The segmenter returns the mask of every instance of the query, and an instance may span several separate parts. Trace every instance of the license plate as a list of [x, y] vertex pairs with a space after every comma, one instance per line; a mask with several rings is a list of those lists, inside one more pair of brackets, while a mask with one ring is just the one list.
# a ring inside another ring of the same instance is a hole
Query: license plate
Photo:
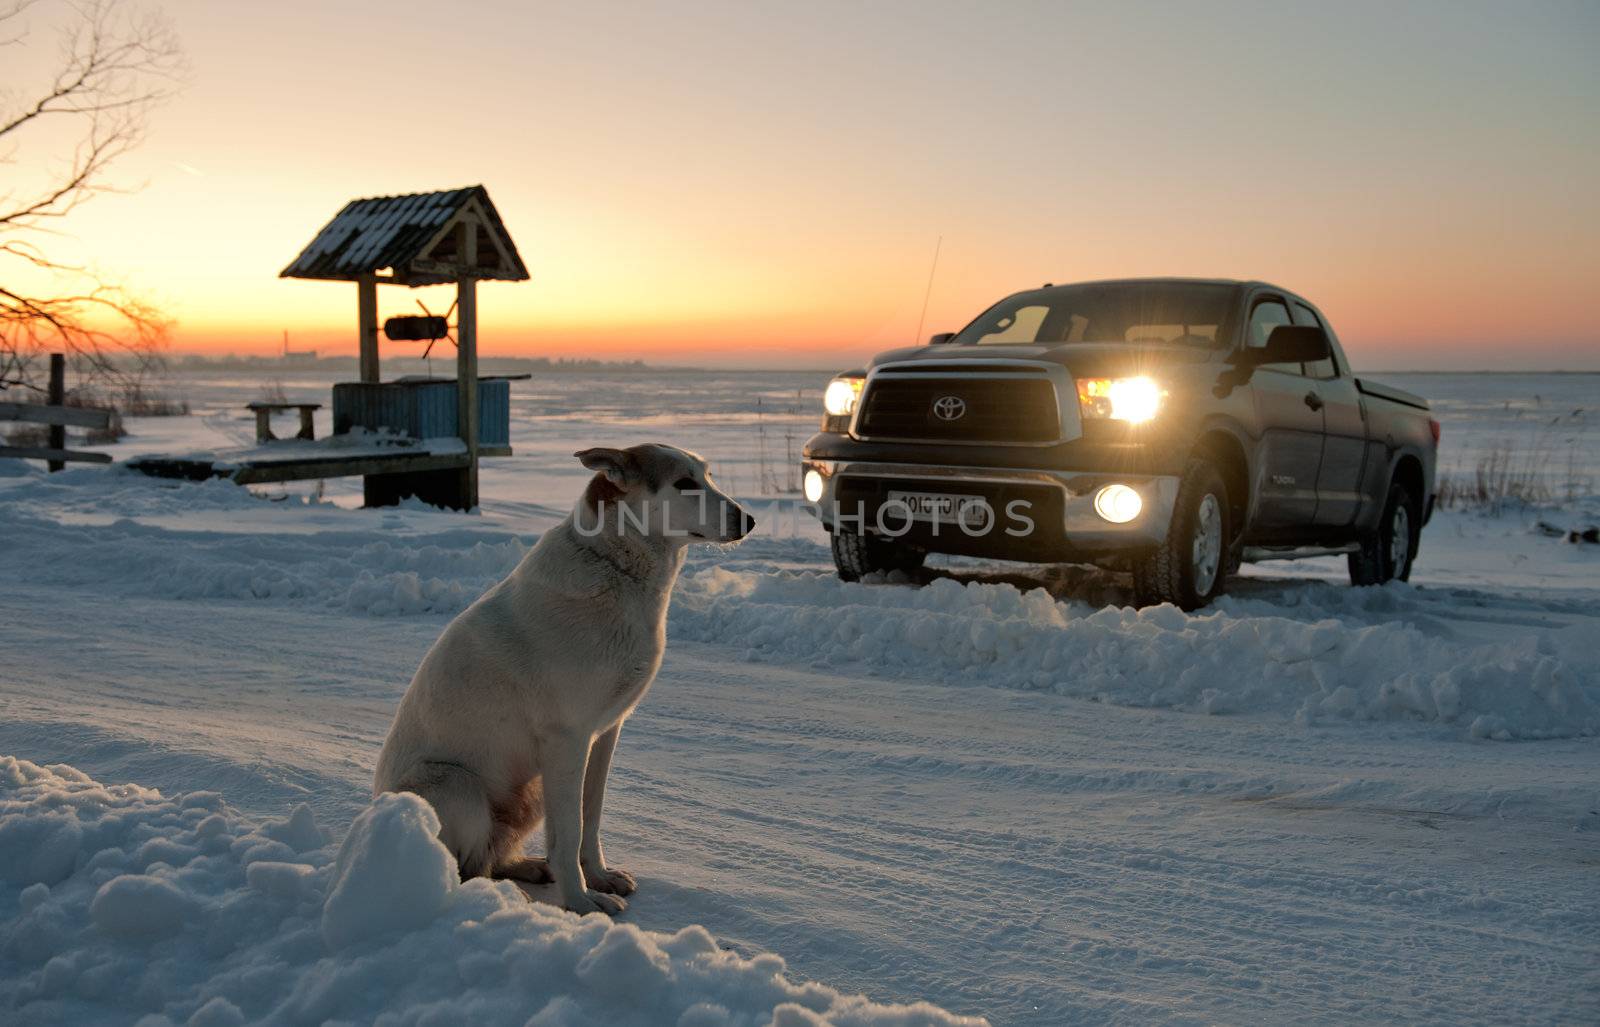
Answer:
[[911, 521], [938, 524], [965, 525], [973, 530], [986, 527], [992, 512], [983, 496], [976, 496], [938, 493], [889, 491], [887, 495], [888, 511], [901, 514], [909, 509]]

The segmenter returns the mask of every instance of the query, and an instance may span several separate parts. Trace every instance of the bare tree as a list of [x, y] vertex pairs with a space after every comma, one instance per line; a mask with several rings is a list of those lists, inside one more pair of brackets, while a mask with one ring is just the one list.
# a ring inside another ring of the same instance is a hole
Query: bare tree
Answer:
[[[111, 167], [142, 140], [148, 112], [173, 92], [184, 69], [182, 52], [166, 18], [122, 0], [0, 0], [0, 63], [32, 42], [26, 16], [60, 7], [64, 20], [55, 74], [29, 90], [8, 89], [0, 98], [0, 165], [26, 165], [37, 182], [0, 193], [0, 390], [13, 385], [39, 389], [42, 353], [64, 351], [81, 385], [100, 378], [124, 385], [135, 383], [157, 361], [170, 324], [160, 313], [90, 266], [59, 260], [46, 251], [52, 239], [61, 240], [63, 223], [74, 210], [101, 193], [118, 191], [110, 179]], [[65, 151], [53, 151], [52, 144], [63, 138], [72, 140]], [[60, 170], [41, 175], [55, 158]]]

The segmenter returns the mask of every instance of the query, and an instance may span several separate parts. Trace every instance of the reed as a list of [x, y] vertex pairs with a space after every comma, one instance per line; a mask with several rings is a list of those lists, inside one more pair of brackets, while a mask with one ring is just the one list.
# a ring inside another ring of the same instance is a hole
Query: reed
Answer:
[[[1473, 467], [1443, 470], [1438, 474], [1437, 503], [1440, 508], [1480, 509], [1495, 512], [1511, 507], [1571, 502], [1595, 492], [1593, 479], [1581, 470], [1579, 439], [1561, 430], [1541, 430], [1525, 441], [1502, 440], [1489, 449], [1480, 452]], [[1551, 421], [1545, 428], [1557, 429], [1585, 412], [1581, 410]]]

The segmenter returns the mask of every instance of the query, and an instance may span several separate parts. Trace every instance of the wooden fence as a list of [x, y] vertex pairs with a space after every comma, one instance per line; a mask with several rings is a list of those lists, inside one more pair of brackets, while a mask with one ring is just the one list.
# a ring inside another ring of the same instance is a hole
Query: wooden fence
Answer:
[[104, 429], [109, 426], [112, 414], [107, 410], [64, 406], [65, 363], [63, 354], [52, 354], [50, 358], [50, 376], [46, 404], [0, 402], [0, 421], [17, 421], [48, 426], [48, 443], [46, 447], [0, 445], [0, 457], [47, 460], [50, 472], [62, 470], [67, 462], [112, 463], [112, 457], [107, 454], [65, 449], [65, 430], [67, 426]]

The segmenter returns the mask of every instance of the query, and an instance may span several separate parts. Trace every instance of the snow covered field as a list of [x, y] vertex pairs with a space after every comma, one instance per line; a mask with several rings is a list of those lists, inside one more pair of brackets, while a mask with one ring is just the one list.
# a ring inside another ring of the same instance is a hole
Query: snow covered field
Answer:
[[[0, 755], [0, 901], [0, 1021], [349, 1022], [752, 1023], [1128, 1022], [1593, 1022], [1600, 1014], [1600, 553], [1543, 535], [1537, 521], [1571, 528], [1596, 521], [1594, 376], [1385, 376], [1437, 400], [1449, 468], [1507, 443], [1542, 447], [1574, 486], [1551, 508], [1441, 513], [1427, 530], [1413, 584], [1351, 591], [1334, 560], [1250, 568], [1222, 604], [1198, 615], [1121, 609], [1123, 582], [1095, 571], [959, 565], [924, 588], [837, 583], [814, 524], [779, 495], [825, 375], [560, 374], [513, 388], [515, 457], [486, 464], [481, 514], [355, 509], [356, 483], [251, 492], [221, 483], [179, 485], [96, 468], [46, 476], [36, 467], [0, 462]], [[673, 603], [666, 666], [622, 738], [607, 804], [608, 854], [641, 882], [619, 926], [528, 905], [507, 885], [453, 885], [422, 805], [399, 798], [368, 806], [371, 765], [414, 665], [449, 618], [507, 570], [582, 489], [574, 448], [660, 438], [702, 450], [765, 523], [743, 546], [694, 553]], [[196, 417], [139, 421], [118, 456], [247, 440], [259, 378], [215, 375], [189, 383]], [[326, 379], [284, 380], [290, 399], [326, 399]]]

